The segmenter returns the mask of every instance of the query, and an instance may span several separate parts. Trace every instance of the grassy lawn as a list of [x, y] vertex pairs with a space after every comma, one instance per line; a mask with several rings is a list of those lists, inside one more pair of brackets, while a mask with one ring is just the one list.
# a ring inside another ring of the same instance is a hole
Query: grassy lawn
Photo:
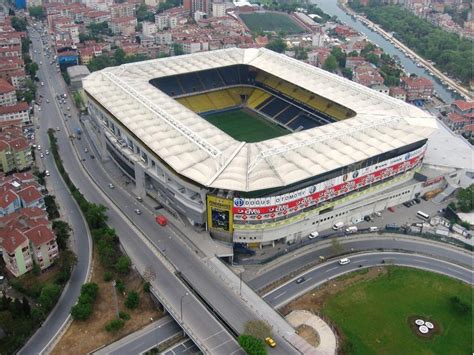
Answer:
[[246, 110], [235, 110], [237, 111], [232, 111], [214, 114], [204, 117], [209, 122], [231, 136], [236, 140], [248, 142], [256, 142], [281, 136], [290, 133], [289, 131]]
[[269, 31], [282, 32], [289, 34], [301, 33], [305, 31], [296, 23], [285, 13], [277, 13], [268, 12], [264, 13], [258, 13], [240, 14], [241, 18], [249, 29], [253, 32]]
[[[452, 296], [456, 296], [466, 303], [472, 306], [472, 287], [461, 282], [444, 276], [419, 270], [402, 268], [391, 268], [388, 273], [379, 276], [374, 279], [353, 284], [327, 299], [322, 308], [322, 312], [337, 325], [346, 341], [350, 343], [351, 354], [467, 354], [473, 352], [472, 337], [472, 310], [466, 314], [460, 314], [454, 310], [449, 300]], [[431, 339], [422, 339], [413, 333], [408, 324], [407, 318], [415, 315], [428, 318], [436, 322], [442, 331]]]

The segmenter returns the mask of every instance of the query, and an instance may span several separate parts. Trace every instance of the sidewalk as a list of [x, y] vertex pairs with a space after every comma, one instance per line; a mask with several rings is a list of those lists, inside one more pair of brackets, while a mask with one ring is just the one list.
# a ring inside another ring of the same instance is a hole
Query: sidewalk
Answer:
[[317, 316], [308, 311], [302, 310], [296, 310], [287, 315], [286, 318], [291, 325], [296, 328], [301, 325], [306, 325], [314, 329], [318, 333], [319, 339], [319, 345], [315, 348], [308, 350], [305, 354], [331, 355], [336, 354], [337, 344], [337, 340], [335, 334], [326, 322]]

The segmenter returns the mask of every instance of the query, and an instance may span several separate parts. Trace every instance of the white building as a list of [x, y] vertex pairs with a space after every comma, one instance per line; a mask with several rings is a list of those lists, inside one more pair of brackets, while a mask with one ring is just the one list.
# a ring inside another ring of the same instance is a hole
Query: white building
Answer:
[[152, 37], [157, 31], [157, 27], [156, 23], [145, 21], [143, 22], [142, 23], [142, 32], [144, 36], [148, 37]]
[[8, 106], [15, 105], [17, 102], [16, 92], [14, 87], [4, 79], [0, 79], [0, 106]]

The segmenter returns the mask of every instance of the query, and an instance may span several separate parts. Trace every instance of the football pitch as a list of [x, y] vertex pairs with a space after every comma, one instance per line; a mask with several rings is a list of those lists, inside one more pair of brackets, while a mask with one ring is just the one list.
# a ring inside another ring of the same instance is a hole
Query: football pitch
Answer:
[[249, 31], [257, 32], [272, 31], [277, 32], [284, 32], [288, 34], [301, 33], [305, 31], [285, 13], [266, 12], [264, 13], [256, 13], [240, 14], [240, 18], [244, 21], [245, 25], [251, 30]]
[[236, 110], [208, 115], [204, 117], [204, 119], [237, 140], [251, 143], [282, 136], [291, 132], [247, 110]]

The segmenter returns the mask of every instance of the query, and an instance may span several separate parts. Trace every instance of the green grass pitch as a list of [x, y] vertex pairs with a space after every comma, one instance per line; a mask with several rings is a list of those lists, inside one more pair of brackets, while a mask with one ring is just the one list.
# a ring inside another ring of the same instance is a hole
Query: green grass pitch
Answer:
[[[371, 280], [357, 283], [332, 296], [323, 305], [322, 313], [337, 325], [351, 345], [348, 352], [355, 355], [380, 354], [390, 355], [407, 354], [472, 354], [472, 336], [473, 332], [472, 313], [472, 286], [446, 276], [414, 269], [390, 267], [388, 273]], [[431, 319], [437, 323], [439, 334], [435, 334], [432, 339], [424, 339], [414, 334], [410, 328], [408, 320], [412, 315]], [[452, 306], [449, 299], [456, 296], [471, 307], [467, 312], [461, 312]]]
[[232, 137], [237, 140], [251, 143], [269, 139], [285, 135], [290, 133], [290, 131], [272, 123], [247, 110], [238, 110], [234, 111], [231, 111], [208, 115], [203, 118]]
[[264, 12], [266, 13], [258, 13], [240, 14], [241, 18], [249, 29], [250, 31], [255, 32], [269, 31], [282, 32], [289, 34], [301, 33], [305, 31], [286, 14], [280, 13]]

